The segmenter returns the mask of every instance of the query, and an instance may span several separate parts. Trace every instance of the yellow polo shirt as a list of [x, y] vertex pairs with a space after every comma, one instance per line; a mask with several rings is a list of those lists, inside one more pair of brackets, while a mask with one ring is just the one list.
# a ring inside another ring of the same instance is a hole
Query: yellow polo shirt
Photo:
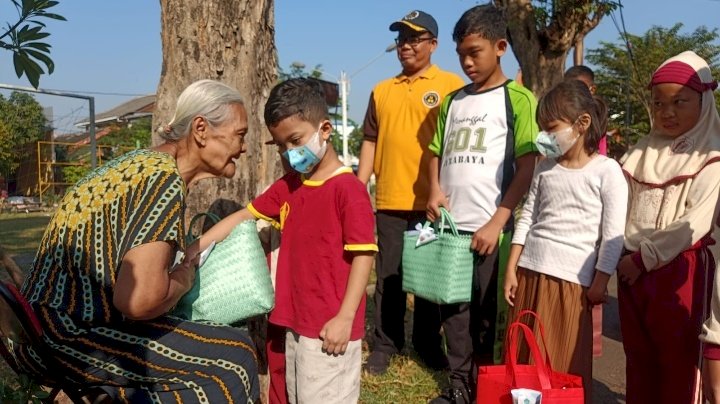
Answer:
[[435, 64], [412, 80], [402, 74], [383, 81], [376, 85], [371, 94], [363, 126], [365, 140], [376, 142], [374, 162], [374, 173], [376, 177], [376, 206], [378, 210], [424, 211], [427, 203], [429, 184], [427, 177], [428, 163], [431, 156], [428, 146], [434, 135], [440, 105], [445, 95], [465, 85], [463, 80], [456, 74], [439, 69]]

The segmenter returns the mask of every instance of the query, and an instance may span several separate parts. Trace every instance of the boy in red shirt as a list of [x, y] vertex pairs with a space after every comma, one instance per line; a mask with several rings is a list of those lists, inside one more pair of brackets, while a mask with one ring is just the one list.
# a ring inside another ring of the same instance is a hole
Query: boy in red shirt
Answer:
[[292, 169], [244, 209], [229, 216], [205, 233], [202, 238], [218, 241], [225, 238], [233, 227], [243, 220], [261, 218], [270, 222], [282, 231], [276, 279], [276, 303], [268, 321], [286, 328], [286, 377], [289, 402], [306, 403], [356, 403], [360, 392], [361, 340], [364, 334], [365, 291], [375, 252], [374, 217], [366, 187], [354, 176], [351, 168], [343, 166], [328, 140], [332, 131], [322, 90], [311, 80], [299, 78], [287, 80], [273, 88], [265, 107], [265, 121], [281, 155]]

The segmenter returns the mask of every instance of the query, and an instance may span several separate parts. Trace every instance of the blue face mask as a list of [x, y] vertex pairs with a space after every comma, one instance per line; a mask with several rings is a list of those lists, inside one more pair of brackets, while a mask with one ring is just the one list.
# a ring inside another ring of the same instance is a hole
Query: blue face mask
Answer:
[[295, 148], [286, 150], [282, 155], [294, 170], [300, 173], [306, 174], [312, 171], [317, 165], [320, 162], [326, 151], [327, 146], [326, 141], [322, 140], [322, 145], [319, 144], [320, 136], [319, 129], [309, 140], [306, 144]]
[[540, 131], [537, 136], [535, 142], [539, 152], [544, 156], [548, 158], [557, 158], [563, 155], [558, 144], [554, 136], [548, 132], [544, 131]]
[[541, 131], [537, 136], [535, 143], [540, 153], [548, 158], [559, 158], [569, 151], [576, 142], [579, 136], [579, 134], [570, 138], [574, 127], [570, 126], [571, 127], [554, 132]]

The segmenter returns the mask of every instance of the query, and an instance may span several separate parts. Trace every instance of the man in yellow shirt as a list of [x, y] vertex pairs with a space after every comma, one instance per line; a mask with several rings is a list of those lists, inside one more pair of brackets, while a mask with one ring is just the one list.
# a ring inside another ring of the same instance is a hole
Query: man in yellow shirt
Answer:
[[[379, 252], [376, 259], [377, 282], [375, 292], [374, 331], [371, 337], [373, 350], [366, 363], [366, 370], [373, 374], [383, 374], [386, 370], [391, 356], [401, 352], [404, 345], [404, 318], [406, 307], [406, 294], [402, 290], [402, 271], [401, 262], [404, 232], [425, 221], [425, 208], [430, 187], [426, 174], [430, 153], [427, 147], [434, 134], [439, 106], [445, 95], [464, 85], [463, 80], [455, 74], [441, 70], [431, 62], [431, 55], [437, 47], [438, 26], [434, 18], [423, 11], [415, 10], [389, 26], [391, 31], [397, 31], [397, 53], [402, 69], [401, 73], [376, 85], [371, 95], [363, 125], [364, 139], [361, 147], [358, 176], [365, 184], [374, 172], [376, 179], [376, 218]], [[412, 343], [421, 358], [430, 368], [441, 369], [448, 365], [441, 347], [439, 307], [416, 296], [415, 302]]]

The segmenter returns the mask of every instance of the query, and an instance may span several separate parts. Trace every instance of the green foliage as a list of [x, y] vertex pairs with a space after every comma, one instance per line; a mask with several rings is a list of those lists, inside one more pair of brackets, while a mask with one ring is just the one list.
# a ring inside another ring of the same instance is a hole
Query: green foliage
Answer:
[[[0, 36], [0, 48], [13, 52], [13, 61], [16, 75], [20, 79], [24, 74], [33, 87], [37, 88], [39, 84], [39, 79], [42, 74], [52, 74], [55, 65], [50, 57], [50, 45], [41, 41], [51, 35], [43, 30], [46, 26], [43, 20], [49, 19], [63, 21], [67, 20], [62, 16], [47, 11], [57, 5], [59, 1], [37, 0], [11, 0], [18, 12], [18, 21], [13, 24], [7, 23], [7, 29]], [[41, 67], [41, 63], [45, 65], [46, 71]], [[9, 37], [9, 42], [4, 38]]]
[[108, 134], [102, 138], [102, 144], [116, 147], [118, 146], [126, 148], [145, 148], [151, 146], [151, 137], [152, 133], [151, 128], [151, 118], [149, 117], [138, 119], [133, 121], [124, 126], [115, 128]]
[[74, 165], [66, 166], [62, 168], [63, 182], [74, 184], [90, 172], [91, 167], [87, 162], [81, 161], [79, 165]]
[[687, 34], [679, 32], [683, 26], [680, 22], [669, 28], [654, 26], [641, 36], [628, 34], [627, 38], [634, 58], [631, 62], [624, 40], [620, 37], [618, 43], [602, 42], [599, 48], [588, 50], [587, 60], [596, 67], [595, 78], [599, 95], [607, 102], [610, 116], [609, 129], [616, 129], [620, 131], [619, 141], [611, 143], [611, 150], [615, 151], [615, 155], [620, 154], [650, 130], [650, 93], [647, 86], [655, 69], [668, 58], [687, 50], [692, 50], [707, 61], [715, 78], [720, 78], [720, 68], [718, 64], [719, 45], [715, 44], [718, 38], [718, 29], [710, 30], [702, 26]]
[[43, 138], [48, 124], [43, 112], [42, 106], [29, 94], [21, 92], [12, 92], [8, 99], [0, 95], [0, 173], [9, 174], [17, 169], [21, 161], [28, 158], [28, 153], [35, 151], [24, 147]]
[[553, 25], [557, 22], [557, 15], [571, 13], [588, 17], [596, 14], [605, 15], [617, 8], [619, 5], [618, 1], [607, 0], [579, 1], [575, 0], [531, 0], [532, 11], [534, 15], [536, 24], [536, 29], [540, 31]]
[[[350, 119], [348, 121], [348, 125], [354, 128], [348, 137], [348, 153], [353, 156], [359, 156], [360, 149], [363, 139], [363, 135], [362, 128], [357, 123]], [[338, 155], [342, 157], [342, 151], [343, 139], [340, 131], [342, 127], [337, 127], [333, 129], [333, 133], [331, 139], [331, 143]], [[338, 117], [337, 121], [339, 121]]]
[[322, 77], [322, 65], [318, 64], [310, 72], [306, 71], [306, 65], [301, 62], [297, 61], [290, 64], [288, 71], [283, 70], [282, 67], [278, 67], [278, 78], [281, 82], [291, 78], [295, 78], [308, 77], [319, 79]]

